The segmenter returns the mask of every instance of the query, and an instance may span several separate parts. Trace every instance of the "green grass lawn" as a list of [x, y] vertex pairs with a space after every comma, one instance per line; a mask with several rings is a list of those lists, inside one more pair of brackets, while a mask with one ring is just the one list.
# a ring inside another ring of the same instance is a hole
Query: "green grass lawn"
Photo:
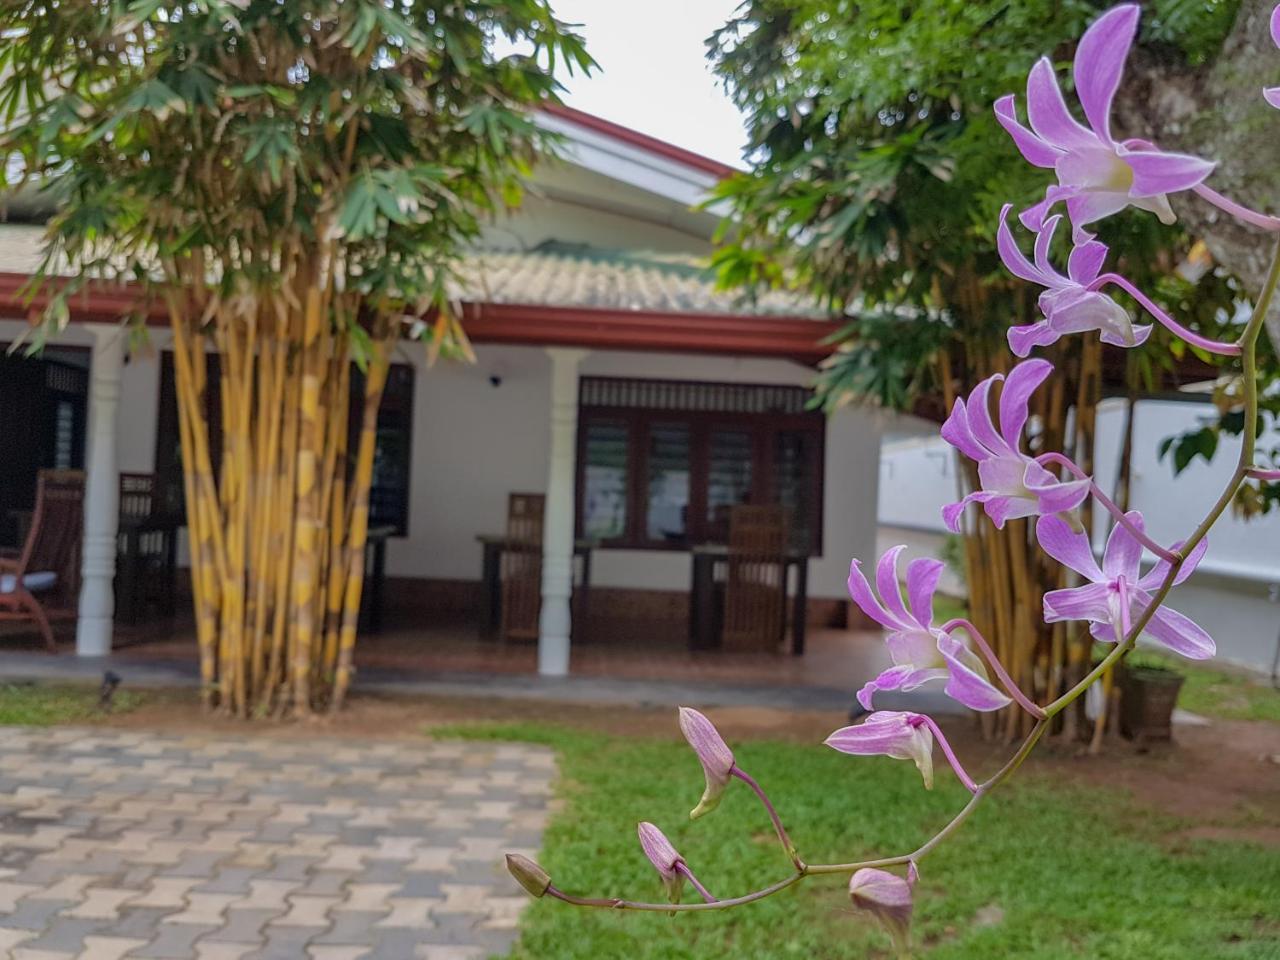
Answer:
[[[89, 686], [49, 686], [37, 684], [0, 683], [0, 725], [25, 725], [44, 726], [85, 721], [100, 715], [98, 708], [99, 689]], [[141, 701], [141, 695], [119, 689], [113, 698], [112, 713], [121, 713], [134, 709]]]
[[[936, 960], [1066, 960], [1274, 960], [1280, 956], [1280, 857], [1274, 849], [1240, 843], [1169, 841], [1185, 823], [1135, 807], [1123, 794], [1048, 779], [1026, 774], [990, 798], [962, 829], [923, 863], [916, 910], [917, 955]], [[561, 759], [560, 808], [547, 830], [540, 860], [561, 888], [584, 895], [661, 899], [659, 881], [638, 848], [635, 823], [646, 818], [660, 825], [712, 892], [726, 898], [785, 876], [789, 871], [758, 803], [736, 782], [718, 810], [694, 824], [686, 816], [702, 790], [701, 768], [683, 742], [617, 738], [552, 728], [467, 726], [432, 730], [433, 735], [532, 741], [555, 747]], [[855, 915], [845, 893], [847, 878], [819, 876], [768, 900], [721, 913], [676, 916], [585, 910], [549, 900], [533, 903], [524, 915], [516, 957], [522, 960], [752, 960], [796, 957], [847, 960], [890, 957], [888, 938], [865, 917]], [[939, 787], [926, 793], [911, 763], [841, 756], [823, 748], [757, 741], [735, 749], [741, 765], [771, 791], [803, 856], [812, 862], [831, 862], [911, 850], [947, 820], [966, 798], [947, 772], [939, 769]]]

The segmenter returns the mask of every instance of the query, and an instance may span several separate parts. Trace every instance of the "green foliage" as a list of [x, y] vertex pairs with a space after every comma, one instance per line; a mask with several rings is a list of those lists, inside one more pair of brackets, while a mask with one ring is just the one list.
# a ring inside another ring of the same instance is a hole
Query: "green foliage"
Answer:
[[[922, 865], [915, 914], [916, 957], [943, 960], [1198, 960], [1210, 957], [1263, 960], [1280, 950], [1280, 915], [1273, 894], [1280, 885], [1280, 862], [1266, 846], [1194, 842], [1171, 849], [1167, 839], [1186, 825], [1135, 805], [1122, 792], [1030, 774], [1004, 787]], [[635, 831], [640, 819], [655, 821], [714, 894], [726, 897], [787, 874], [787, 868], [762, 809], [748, 791], [732, 786], [717, 812], [691, 824], [687, 815], [701, 790], [702, 774], [695, 758], [682, 741], [623, 739], [537, 726], [436, 728], [432, 734], [542, 743], [558, 750], [562, 807], [546, 831], [541, 861], [557, 885], [574, 893], [662, 898], [658, 878], [640, 851]], [[778, 960], [789, 957], [852, 960], [888, 957], [889, 941], [873, 922], [851, 910], [845, 890], [847, 876], [809, 880], [767, 900], [721, 913], [677, 916], [581, 910], [548, 899], [528, 905], [514, 957], [524, 960]], [[881, 758], [850, 758], [816, 746], [753, 741], [734, 745], [740, 763], [769, 790], [802, 853], [816, 862], [905, 851], [932, 833], [964, 802], [964, 790], [942, 775], [934, 792], [924, 791], [913, 765]], [[1091, 842], [1073, 842], [1087, 820]]]
[[[583, 71], [592, 65], [578, 35], [554, 18], [547, 0], [388, 1], [380, 0], [199, 0], [187, 4], [154, 0], [0, 0], [0, 28], [7, 40], [0, 58], [0, 145], [13, 162], [5, 174], [43, 187], [59, 205], [50, 227], [48, 268], [70, 266], [80, 282], [91, 273], [174, 282], [181, 264], [193, 264], [227, 295], [319, 285], [359, 293], [375, 311], [420, 310], [443, 301], [449, 267], [486, 212], [519, 199], [521, 181], [537, 154], [551, 146], [527, 116], [530, 109], [557, 98], [556, 64]], [[523, 52], [498, 56], [497, 43], [510, 43]], [[55, 322], [66, 313], [61, 300], [50, 311]]]
[[[32, 684], [2, 684], [0, 688], [0, 725], [20, 725], [47, 726], [59, 724], [84, 722], [101, 715], [98, 709], [98, 690], [83, 686], [47, 686]], [[142, 695], [121, 689], [113, 696], [111, 713], [123, 713], [136, 709], [143, 701]]]
[[[822, 381], [833, 403], [858, 398], [900, 406], [932, 385], [920, 362], [904, 364], [900, 353], [886, 350], [883, 318], [898, 316], [908, 353], [929, 345], [902, 318], [913, 316], [945, 329], [932, 340], [1000, 346], [1009, 323], [1031, 321], [1037, 290], [1006, 275], [993, 242], [999, 209], [1007, 201], [1023, 207], [1042, 195], [1046, 173], [1027, 166], [994, 118], [991, 105], [1002, 93], [1023, 91], [1027, 71], [1041, 54], [1068, 63], [1074, 40], [1101, 8], [1083, 0], [1029, 2], [929, 0], [908, 6], [888, 0], [750, 0], [707, 42], [713, 67], [748, 120], [750, 171], [721, 183], [716, 199], [734, 212], [734, 231], [714, 262], [724, 286], [795, 284], [856, 319], [846, 332], [847, 342], [860, 343], [865, 322], [869, 356], [857, 362], [835, 362]], [[1165, 0], [1147, 6], [1143, 41], [1191, 66], [1216, 52], [1235, 17], [1236, 3]], [[1161, 228], [1147, 214], [1133, 214], [1103, 225], [1119, 266], [1139, 284], [1169, 273], [1190, 244], [1186, 236]], [[1211, 283], [1198, 293], [1199, 300], [1221, 306], [1223, 290]]]

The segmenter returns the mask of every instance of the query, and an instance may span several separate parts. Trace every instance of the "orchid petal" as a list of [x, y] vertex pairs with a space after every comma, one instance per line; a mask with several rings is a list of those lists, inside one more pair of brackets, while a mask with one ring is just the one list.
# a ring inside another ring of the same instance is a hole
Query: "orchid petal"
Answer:
[[1198, 660], [1210, 659], [1216, 654], [1216, 644], [1210, 635], [1191, 619], [1176, 611], [1165, 607], [1158, 608], [1145, 628], [1144, 632], [1175, 652], [1189, 659]]
[[1074, 245], [1068, 260], [1068, 276], [1074, 282], [1083, 285], [1091, 284], [1098, 277], [1109, 251], [1107, 245], [1095, 240]]
[[971, 393], [966, 408], [968, 423], [973, 436], [993, 454], [1017, 455], [1015, 451], [996, 430], [992, 421], [988, 396], [994, 384], [1004, 380], [1003, 374], [996, 374], [981, 381]]
[[1118, 330], [1107, 327], [1102, 328], [1099, 333], [1100, 340], [1105, 343], [1125, 348], [1132, 348], [1143, 345], [1150, 336], [1154, 325], [1137, 325], [1129, 324], [1126, 330]]
[[1054, 370], [1053, 364], [1046, 360], [1036, 359], [1017, 364], [1009, 374], [1004, 384], [999, 402], [1000, 432], [1008, 444], [1016, 450], [1029, 413], [1029, 398], [1043, 383]]
[[1085, 479], [1083, 480], [1059, 481], [1042, 486], [1034, 486], [1027, 484], [1029, 490], [1036, 495], [1037, 509], [1040, 514], [1054, 514], [1067, 512], [1075, 509], [1081, 505], [1089, 495], [1092, 481]]
[[1081, 530], [1076, 530], [1058, 516], [1044, 516], [1036, 524], [1036, 535], [1041, 548], [1053, 558], [1096, 584], [1106, 579], [1096, 563], [1087, 535]]
[[1273, 10], [1270, 19], [1270, 35], [1274, 45], [1280, 48], [1280, 3]]
[[1070, 114], [1054, 74], [1053, 66], [1047, 57], [1042, 57], [1031, 69], [1027, 82], [1027, 113], [1031, 127], [1037, 136], [1046, 143], [1065, 149], [1095, 147], [1098, 142], [1097, 136], [1082, 125]]
[[883, 627], [890, 629], [902, 629], [905, 625], [892, 617], [875, 596], [865, 576], [861, 570], [861, 563], [856, 559], [852, 561], [847, 586], [851, 598], [863, 613]]
[[867, 682], [857, 693], [857, 699], [863, 708], [869, 710], [873, 709], [872, 704], [872, 697], [875, 692], [882, 691], [892, 691], [901, 689], [906, 681], [917, 671], [909, 665], [889, 667], [873, 679]]
[[1016, 357], [1023, 358], [1028, 357], [1034, 347], [1051, 345], [1061, 337], [1046, 320], [1020, 326], [1011, 326], [1007, 332], [1007, 338], [1010, 349]]
[[1019, 213], [1019, 219], [1023, 226], [1030, 230], [1037, 231], [1042, 227], [1047, 212], [1057, 203], [1077, 196], [1081, 191], [1079, 186], [1072, 184], [1055, 184], [1047, 188], [1044, 199], [1038, 203]]
[[967, 457], [979, 462], [991, 456], [990, 451], [983, 447], [974, 436], [969, 426], [968, 411], [963, 400], [957, 397], [953, 405], [952, 412], [942, 426], [941, 435], [943, 439]]
[[1012, 205], [1006, 203], [1002, 209], [997, 234], [997, 246], [998, 252], [1007, 269], [1015, 276], [1026, 281], [1042, 285], [1046, 285], [1040, 272], [1025, 255], [1018, 246], [1008, 225], [1007, 217]]
[[1112, 594], [1111, 585], [1104, 583], [1092, 583], [1081, 586], [1046, 592], [1043, 598], [1043, 617], [1046, 623], [1077, 620], [1096, 621], [1106, 621], [1110, 616], [1109, 602]]
[[1067, 199], [1067, 212], [1074, 228], [1073, 237], [1079, 242], [1090, 236], [1082, 230], [1084, 226], [1123, 210], [1130, 202], [1129, 195], [1123, 192], [1101, 191], [1079, 191]]
[[[1110, 532], [1105, 548], [1102, 569], [1107, 578], [1114, 580], [1122, 576], [1131, 584], [1138, 584], [1142, 554], [1142, 545], [1124, 524], [1117, 523]], [[1124, 515], [1140, 531], [1144, 530], [1144, 522], [1141, 513], [1137, 511], [1130, 511]]]
[[672, 880], [677, 876], [676, 865], [682, 858], [678, 852], [659, 828], [648, 822], [639, 822], [637, 832], [643, 851], [648, 859], [664, 880]]
[[923, 626], [927, 627], [933, 622], [933, 597], [942, 574], [945, 568], [944, 562], [930, 558], [917, 558], [908, 565], [906, 580], [909, 604], [914, 618]]
[[1077, 93], [1091, 127], [1098, 137], [1111, 144], [1110, 119], [1112, 101], [1121, 79], [1124, 63], [1135, 36], [1140, 15], [1139, 6], [1132, 4], [1125, 4], [1113, 8], [1098, 19], [1086, 31], [1077, 48], [1073, 68], [1073, 72]]
[[998, 121], [1010, 135], [1022, 156], [1032, 165], [1044, 168], [1053, 168], [1061, 153], [1059, 149], [1047, 143], [1034, 134], [1017, 120], [1014, 95], [1008, 94], [995, 101], [994, 111]]
[[898, 545], [891, 548], [881, 557], [876, 569], [876, 587], [882, 602], [891, 615], [897, 618], [904, 627], [915, 626], [914, 621], [904, 606], [897, 571], [899, 558], [906, 549], [906, 545]]
[[1263, 88], [1263, 96], [1266, 102], [1273, 107], [1280, 109], [1280, 87]]
[[987, 712], [1003, 708], [1011, 702], [1010, 698], [1002, 693], [987, 679], [985, 667], [979, 657], [958, 638], [945, 634], [938, 641], [938, 648], [948, 665], [950, 676], [944, 692], [953, 699], [977, 711]]
[[1177, 153], [1137, 151], [1123, 156], [1124, 161], [1133, 171], [1133, 181], [1128, 194], [1133, 197], [1150, 197], [1193, 188], [1203, 182], [1215, 167], [1214, 163], [1197, 157]]
[[976, 491], [967, 495], [958, 502], [943, 506], [942, 517], [948, 529], [955, 533], [961, 532], [960, 520], [965, 510], [970, 503], [985, 503], [999, 495], [986, 491]]
[[1048, 254], [1058, 225], [1063, 217], [1059, 214], [1046, 219], [1038, 231], [1034, 247], [1034, 255], [1035, 265], [1044, 278], [1041, 282], [1048, 287], [1060, 287], [1066, 285], [1067, 281], [1049, 262]]
[[1003, 528], [1008, 520], [1021, 519], [1037, 515], [1038, 511], [1035, 500], [1025, 497], [1002, 496], [993, 498], [984, 504], [984, 510], [998, 530]]
[[[1187, 556], [1174, 579], [1172, 585], [1176, 586], [1182, 583], [1192, 575], [1206, 553], [1209, 544], [1207, 538], [1202, 538]], [[1144, 576], [1138, 582], [1138, 586], [1144, 589], [1153, 590], [1158, 589], [1163, 583], [1172, 565], [1167, 561], [1162, 559]], [[1181, 550], [1184, 542], [1180, 542], [1174, 545], [1173, 550]]]

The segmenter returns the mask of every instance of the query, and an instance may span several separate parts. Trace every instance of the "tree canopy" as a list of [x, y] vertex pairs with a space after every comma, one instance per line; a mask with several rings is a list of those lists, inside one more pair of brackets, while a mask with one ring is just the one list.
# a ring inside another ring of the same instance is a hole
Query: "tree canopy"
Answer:
[[[960, 339], [972, 347], [1002, 336], [1009, 323], [1030, 321], [1035, 290], [1009, 279], [996, 254], [994, 239], [1001, 204], [1028, 205], [1042, 193], [1046, 177], [1024, 163], [992, 114], [992, 102], [1006, 92], [1022, 92], [1030, 65], [1044, 53], [1063, 66], [1083, 29], [1102, 7], [1091, 2], [926, 2], [914, 4], [811, 0], [750, 0], [707, 42], [714, 68], [748, 121], [750, 172], [725, 181], [718, 193], [735, 214], [735, 235], [716, 257], [720, 280], [729, 286], [795, 282], [858, 320], [845, 333], [871, 349], [836, 351], [823, 379], [830, 403], [862, 398], [902, 408], [936, 382], [929, 359], [937, 347]], [[1122, 270], [1141, 283], [1155, 284], [1163, 302], [1213, 329], [1234, 292], [1231, 280], [1218, 272], [1202, 277], [1195, 304], [1190, 284], [1173, 273], [1195, 238], [1161, 228], [1149, 214], [1133, 212], [1102, 230]], [[1162, 56], [1192, 67], [1214, 56], [1234, 19], [1236, 3], [1161, 0], [1146, 9], [1142, 42]]]
[[[295, 268], [322, 272], [376, 310], [420, 309], [443, 301], [448, 268], [487, 210], [519, 199], [521, 178], [546, 142], [527, 110], [556, 96], [555, 68], [586, 69], [592, 64], [577, 34], [555, 18], [546, 0], [365, 2], [244, 0], [131, 0], [3, 0], [0, 23], [7, 41], [0, 53], [0, 117], [10, 179], [37, 182], [58, 204], [50, 229], [49, 264], [66, 261], [80, 277], [125, 274], [142, 283], [173, 280], [177, 263], [196, 259], [222, 294], [286, 286]], [[358, 343], [361, 327], [347, 318]]]

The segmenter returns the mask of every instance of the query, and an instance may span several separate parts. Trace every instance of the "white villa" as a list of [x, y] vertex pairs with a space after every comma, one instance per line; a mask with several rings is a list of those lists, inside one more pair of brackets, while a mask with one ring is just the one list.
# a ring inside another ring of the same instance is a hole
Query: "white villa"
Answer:
[[[793, 534], [809, 553], [807, 616], [822, 624], [843, 625], [849, 561], [874, 552], [881, 417], [852, 409], [828, 418], [805, 409], [809, 385], [833, 324], [781, 296], [746, 305], [717, 290], [696, 262], [709, 253], [718, 216], [696, 207], [729, 167], [573, 109], [557, 108], [541, 121], [567, 138], [564, 161], [543, 164], [524, 207], [490, 226], [467, 267], [466, 325], [479, 357], [475, 366], [444, 363], [428, 368], [422, 345], [406, 340], [398, 353], [381, 416], [373, 522], [394, 529], [386, 548], [387, 594], [425, 608], [473, 605], [483, 564], [479, 536], [502, 533], [512, 492], [546, 493], [544, 573], [566, 569], [576, 535], [600, 543], [591, 565], [592, 603], [648, 610], [687, 604], [694, 545], [724, 537], [717, 525], [726, 507], [739, 502], [783, 503], [792, 511]], [[153, 474], [161, 492], [181, 485], [171, 360], [162, 320], [150, 329], [150, 345], [135, 348], [119, 323], [124, 297], [101, 293], [77, 298], [68, 330], [35, 361], [4, 355], [0, 370], [0, 543], [17, 537], [5, 519], [30, 509], [35, 473], [42, 467], [85, 467], [89, 473], [76, 652], [95, 657], [112, 649], [119, 474]], [[18, 291], [39, 259], [39, 225], [0, 225], [0, 317], [0, 345], [24, 330], [27, 308]], [[538, 647], [538, 670], [555, 676], [571, 669], [570, 623], [544, 624]], [[567, 587], [544, 574], [543, 597]], [[61, 376], [32, 374], [33, 364]]]

